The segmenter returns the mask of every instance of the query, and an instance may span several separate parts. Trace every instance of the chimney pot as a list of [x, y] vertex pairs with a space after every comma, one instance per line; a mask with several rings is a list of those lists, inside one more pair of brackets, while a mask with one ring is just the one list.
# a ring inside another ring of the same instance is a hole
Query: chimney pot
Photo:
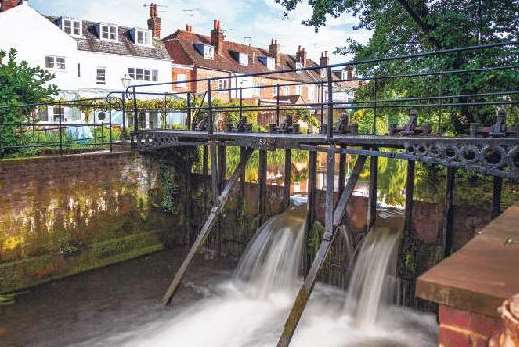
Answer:
[[148, 29], [152, 31], [152, 36], [155, 38], [160, 38], [161, 34], [161, 19], [158, 15], [157, 4], [152, 3], [151, 5], [150, 3], [150, 17], [147, 22], [148, 26]]

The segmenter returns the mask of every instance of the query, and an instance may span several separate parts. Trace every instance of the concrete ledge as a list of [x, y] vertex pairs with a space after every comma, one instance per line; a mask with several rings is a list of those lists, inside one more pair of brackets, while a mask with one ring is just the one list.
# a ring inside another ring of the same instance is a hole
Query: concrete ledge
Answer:
[[165, 249], [157, 234], [159, 233], [146, 232], [93, 244], [74, 255], [67, 256], [61, 255], [47, 255], [29, 258], [14, 262], [0, 264], [0, 293], [12, 292], [31, 287], [53, 280], [113, 264]]
[[[475, 238], [459, 251], [436, 266], [418, 278], [416, 289], [416, 296], [449, 307], [495, 318], [499, 318], [497, 308], [507, 299], [519, 292], [519, 203], [509, 208], [499, 217], [485, 227], [481, 234]], [[506, 239], [513, 239], [512, 243], [507, 244]]]

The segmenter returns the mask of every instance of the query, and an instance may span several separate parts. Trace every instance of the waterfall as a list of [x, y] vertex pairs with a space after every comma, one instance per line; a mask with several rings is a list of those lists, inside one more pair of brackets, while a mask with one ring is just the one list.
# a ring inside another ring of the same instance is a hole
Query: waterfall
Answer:
[[295, 289], [297, 287], [299, 271], [301, 265], [304, 225], [305, 217], [294, 208], [272, 218], [261, 227], [249, 244], [240, 261], [234, 275], [235, 280], [246, 282], [252, 295], [259, 298], [268, 296], [272, 292]]
[[[253, 237], [231, 277], [207, 290], [208, 294], [202, 299], [182, 308], [164, 311], [147, 325], [137, 325], [126, 334], [119, 334], [86, 342], [79, 347], [123, 346], [128, 347], [267, 347], [275, 345], [301, 284], [300, 271], [306, 208], [290, 208], [287, 212], [270, 219]], [[389, 346], [410, 347], [436, 347], [435, 333], [437, 328], [434, 316], [426, 316], [393, 306], [388, 306], [391, 302], [398, 235], [381, 230], [376, 230], [369, 233], [359, 249], [354, 250], [349, 235], [344, 232], [349, 262], [354, 265], [348, 294], [342, 290], [318, 283], [306, 308], [291, 345], [295, 347], [385, 347]], [[342, 307], [346, 299], [346, 310]]]
[[398, 286], [398, 281], [396, 280], [397, 250], [399, 235], [385, 229], [375, 230], [370, 231], [362, 243], [356, 259], [349, 286], [346, 307], [347, 314], [351, 315], [358, 326], [363, 327], [367, 327], [375, 325], [377, 318], [382, 310], [393, 303]]

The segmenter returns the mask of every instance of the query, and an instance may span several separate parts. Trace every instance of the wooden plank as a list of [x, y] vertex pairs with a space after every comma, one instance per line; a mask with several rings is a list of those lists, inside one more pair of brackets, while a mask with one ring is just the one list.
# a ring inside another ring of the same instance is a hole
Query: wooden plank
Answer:
[[493, 190], [492, 211], [492, 218], [494, 218], [498, 217], [501, 213], [501, 200], [502, 196], [503, 178], [494, 176], [493, 179]]
[[377, 208], [377, 201], [378, 183], [377, 185], [378, 177], [378, 157], [371, 156], [370, 159], [370, 165], [369, 188], [368, 199], [367, 222], [367, 231], [370, 231], [376, 220]]
[[247, 149], [245, 156], [240, 162], [230, 179], [228, 181], [221, 195], [217, 198], [209, 216], [197, 237], [195, 242], [183, 262], [166, 292], [162, 301], [164, 305], [169, 305], [181, 282], [183, 277], [195, 255], [202, 248], [210, 233], [216, 223], [218, 217], [222, 211], [229, 197], [231, 192], [245, 168], [248, 161], [253, 151], [252, 149]]
[[442, 235], [442, 239], [444, 251], [444, 257], [449, 257], [453, 250], [453, 229], [454, 207], [454, 194], [455, 174], [456, 170], [451, 167], [447, 167], [446, 192], [444, 210], [444, 215]]
[[308, 210], [306, 219], [305, 224], [304, 245], [303, 254], [303, 275], [305, 276], [308, 274], [312, 260], [308, 253], [308, 249], [310, 242], [310, 236], [309, 234], [313, 225], [315, 221], [316, 215], [316, 192], [317, 170], [317, 152], [313, 151], [309, 151], [309, 158], [308, 169], [309, 173], [308, 182], [308, 201], [307, 206]]
[[226, 146], [224, 145], [218, 145], [218, 181], [219, 189], [222, 190], [224, 186], [225, 179], [227, 167], [226, 164]]
[[[334, 222], [338, 217], [337, 212], [338, 206], [335, 212], [327, 212], [326, 219], [326, 231], [323, 237], [318, 251], [308, 275], [305, 279], [303, 286], [300, 289], [290, 312], [288, 319], [286, 320], [283, 332], [277, 344], [277, 347], [288, 347], [302, 315], [316, 282], [319, 271], [324, 262], [325, 262], [336, 236], [336, 226]], [[333, 189], [334, 171], [329, 169], [334, 166], [334, 152], [332, 155], [329, 150], [327, 161], [328, 172], [327, 177], [327, 188], [332, 188], [327, 190], [327, 210], [331, 208], [333, 211]], [[355, 186], [357, 182], [359, 175], [351, 175], [345, 190], [354, 191], [348, 188], [350, 186]], [[365, 163], [366, 158], [361, 156], [357, 162]]]
[[260, 225], [264, 224], [266, 217], [266, 200], [267, 178], [267, 150], [259, 150], [259, 156], [258, 179], [259, 188], [258, 199], [258, 212], [260, 219]]
[[414, 187], [415, 175], [415, 161], [408, 161], [407, 164], [406, 180], [405, 195], [405, 207], [404, 234], [404, 238], [409, 236], [412, 231], [412, 222], [414, 203], [414, 191], [415, 185]]
[[211, 185], [213, 201], [213, 204], [216, 204], [218, 195], [219, 195], [218, 173], [217, 152], [217, 145], [214, 141], [209, 144], [210, 157], [211, 163]]
[[[342, 152], [341, 152], [339, 156], [339, 167], [338, 188], [338, 196], [341, 196], [343, 192], [345, 187], [346, 173], [346, 154]], [[345, 148], [344, 144], [343, 146], [342, 144], [341, 148]]]
[[290, 188], [291, 184], [292, 166], [292, 151], [288, 148], [285, 152], [284, 174], [284, 205], [287, 209], [290, 205]]
[[362, 171], [367, 160], [367, 156], [359, 156], [356, 161], [344, 190], [342, 194], [339, 199], [334, 215], [334, 225], [336, 226], [340, 225], [346, 211], [347, 205], [351, 198], [352, 194], [361, 172]]

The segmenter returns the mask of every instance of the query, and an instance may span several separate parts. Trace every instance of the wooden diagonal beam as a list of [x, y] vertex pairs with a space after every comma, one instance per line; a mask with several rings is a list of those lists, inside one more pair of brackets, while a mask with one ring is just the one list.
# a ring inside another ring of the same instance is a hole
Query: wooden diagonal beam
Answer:
[[356, 184], [361, 173], [367, 160], [367, 156], [359, 156], [351, 173], [347, 183], [341, 196], [338, 203], [334, 213], [334, 226], [337, 226], [341, 224], [341, 221], [346, 211], [347, 205], [351, 197]]
[[[359, 177], [361, 171], [367, 158], [361, 155], [357, 161], [343, 193], [339, 201], [339, 203], [333, 214], [329, 213], [326, 217], [326, 231], [323, 237], [318, 251], [315, 257], [308, 275], [299, 291], [288, 318], [285, 323], [283, 332], [278, 342], [277, 347], [288, 347], [312, 292], [319, 272], [321, 267], [325, 262], [337, 234], [336, 228], [340, 223]], [[333, 209], [333, 188], [334, 170], [330, 170], [334, 165], [334, 156], [335, 152], [329, 150], [328, 155], [328, 165], [327, 208]]]
[[251, 156], [253, 149], [247, 148], [244, 155], [222, 192], [218, 197], [208, 217], [197, 238], [174, 278], [163, 298], [162, 303], [166, 305], [170, 304], [173, 296], [178, 288], [187, 269], [195, 255], [202, 247], [207, 239], [217, 220], [217, 218], [222, 211], [224, 206], [228, 199], [233, 188], [236, 184], [245, 169], [247, 163]]

